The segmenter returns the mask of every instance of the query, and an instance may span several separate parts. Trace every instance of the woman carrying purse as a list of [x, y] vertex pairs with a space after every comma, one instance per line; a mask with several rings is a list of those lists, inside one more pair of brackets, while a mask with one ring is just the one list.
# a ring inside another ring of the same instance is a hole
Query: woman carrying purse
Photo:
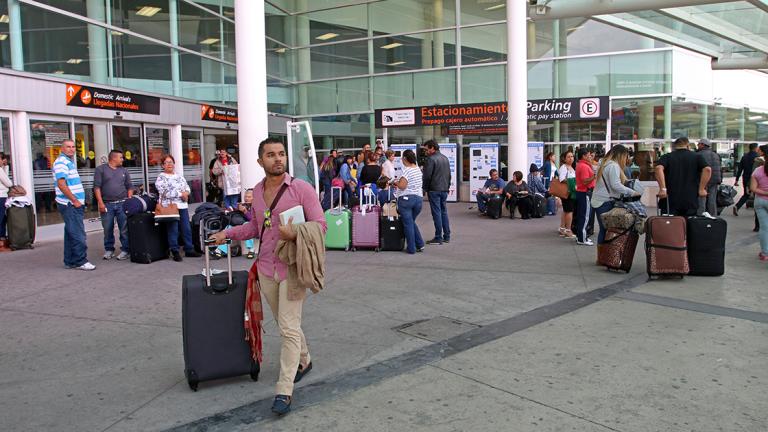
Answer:
[[179, 218], [166, 222], [168, 243], [173, 260], [178, 262], [182, 261], [178, 242], [180, 225], [184, 244], [185, 256], [190, 257], [198, 257], [202, 255], [195, 251], [192, 241], [192, 235], [188, 207], [188, 201], [191, 189], [183, 176], [175, 173], [175, 159], [170, 155], [164, 155], [161, 164], [163, 171], [158, 177], [155, 184], [159, 197], [156, 212], [162, 212], [174, 206], [178, 209]]

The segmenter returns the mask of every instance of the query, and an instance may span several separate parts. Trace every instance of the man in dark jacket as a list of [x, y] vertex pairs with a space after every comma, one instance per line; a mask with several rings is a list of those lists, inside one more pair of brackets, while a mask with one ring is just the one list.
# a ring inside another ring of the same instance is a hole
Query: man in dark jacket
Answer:
[[440, 244], [450, 242], [450, 231], [448, 214], [446, 204], [448, 193], [451, 183], [451, 174], [450, 161], [446, 156], [439, 152], [439, 145], [433, 140], [428, 140], [424, 145], [427, 156], [423, 177], [423, 188], [427, 192], [434, 224], [435, 226], [435, 237], [425, 243], [430, 244]]
[[749, 145], [749, 152], [744, 155], [738, 165], [737, 171], [735, 175], [736, 180], [733, 186], [738, 187], [739, 178], [743, 173], [744, 194], [739, 200], [733, 208], [733, 212], [734, 216], [738, 216], [738, 211], [748, 200], [750, 196], [749, 188], [755, 159], [758, 157], [757, 149], [758, 145], [756, 142]]
[[706, 186], [707, 196], [699, 198], [699, 214], [707, 212], [712, 216], [717, 216], [717, 195], [718, 187], [722, 182], [721, 156], [711, 149], [711, 143], [708, 139], [704, 138], [698, 142], [698, 153], [703, 156], [705, 160], [710, 167], [712, 171], [710, 179]]

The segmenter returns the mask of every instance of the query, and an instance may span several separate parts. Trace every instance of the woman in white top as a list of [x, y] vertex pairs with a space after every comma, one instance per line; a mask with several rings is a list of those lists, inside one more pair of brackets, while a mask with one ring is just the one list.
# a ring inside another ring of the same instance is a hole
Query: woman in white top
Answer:
[[394, 179], [395, 173], [394, 161], [395, 157], [395, 153], [391, 150], [387, 150], [385, 153], [385, 160], [382, 165], [382, 175], [390, 179]]
[[179, 210], [179, 220], [167, 221], [167, 237], [170, 250], [174, 261], [183, 261], [179, 251], [178, 236], [180, 224], [184, 244], [185, 256], [190, 257], [197, 257], [202, 256], [194, 250], [188, 207], [188, 202], [191, 190], [187, 182], [183, 176], [175, 173], [175, 159], [170, 155], [165, 155], [162, 159], [162, 165], [163, 171], [157, 178], [155, 185], [158, 191], [158, 206], [162, 205], [167, 206], [171, 204], [175, 204]]
[[576, 237], [571, 230], [571, 228], [575, 206], [575, 195], [576, 173], [573, 167], [574, 159], [574, 155], [572, 151], [567, 151], [561, 155], [561, 165], [558, 171], [558, 176], [559, 182], [568, 182], [569, 197], [565, 199], [561, 199], [562, 202], [563, 212], [559, 229], [559, 234], [561, 237], [572, 238]]
[[0, 243], [0, 249], [5, 249], [6, 231], [6, 212], [5, 203], [7, 199], [9, 190], [12, 186], [12, 183], [6, 171], [8, 163], [8, 156], [0, 151]]
[[425, 243], [421, 235], [418, 227], [415, 221], [422, 209], [423, 200], [422, 181], [422, 173], [416, 164], [416, 154], [411, 150], [406, 150], [403, 154], [401, 160], [404, 166], [402, 175], [396, 182], [397, 189], [396, 191], [398, 210], [403, 223], [406, 239], [406, 249], [409, 254], [413, 254], [424, 250]]

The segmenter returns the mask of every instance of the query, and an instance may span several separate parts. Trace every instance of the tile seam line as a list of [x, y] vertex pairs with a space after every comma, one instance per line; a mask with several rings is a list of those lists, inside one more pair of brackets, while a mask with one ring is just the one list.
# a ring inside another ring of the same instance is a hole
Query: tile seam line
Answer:
[[716, 316], [768, 324], [768, 313], [735, 308], [704, 303], [671, 297], [657, 295], [653, 294], [630, 292], [618, 293], [615, 297], [621, 299], [641, 303], [665, 307], [678, 310], [684, 310], [712, 316]]
[[95, 318], [90, 317], [74, 316], [35, 311], [31, 311], [0, 307], [0, 311], [18, 313], [51, 317], [66, 318], [77, 320], [84, 320], [98, 322], [102, 322], [118, 324], [141, 326], [163, 328], [174, 329], [181, 330], [181, 326], [176, 326], [157, 324], [141, 323]]
[[105, 432], [122, 422], [132, 415], [151, 403], [152, 402], [166, 393], [185, 380], [186, 379], [180, 379], [171, 385], [136, 408], [130, 412], [126, 414], [105, 428], [100, 431]]
[[501, 392], [521, 399], [561, 413], [566, 415], [598, 426], [614, 432], [623, 432], [619, 429], [613, 428], [609, 426], [579, 415], [528, 397], [493, 385], [460, 373], [432, 364], [428, 364], [427, 367], [431, 367], [459, 377], [493, 389]]

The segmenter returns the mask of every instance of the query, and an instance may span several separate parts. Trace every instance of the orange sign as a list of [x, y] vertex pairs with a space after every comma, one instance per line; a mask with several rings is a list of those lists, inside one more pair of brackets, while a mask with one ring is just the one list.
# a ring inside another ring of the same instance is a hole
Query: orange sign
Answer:
[[66, 103], [69, 104], [74, 98], [77, 95], [81, 88], [81, 86], [71, 84], [67, 84], [66, 89]]
[[92, 95], [90, 91], [86, 89], [84, 89], [81, 93], [80, 98], [83, 104], [88, 105], [89, 105], [92, 99]]

